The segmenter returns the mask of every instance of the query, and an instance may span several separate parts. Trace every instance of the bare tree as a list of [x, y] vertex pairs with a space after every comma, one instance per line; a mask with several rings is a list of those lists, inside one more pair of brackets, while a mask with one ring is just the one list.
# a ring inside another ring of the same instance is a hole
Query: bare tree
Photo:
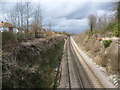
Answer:
[[25, 10], [25, 8], [24, 10], [25, 6], [23, 2], [19, 2], [17, 3], [16, 4], [11, 10], [10, 8], [10, 12], [9, 15], [5, 17], [7, 21], [11, 22], [11, 23], [17, 27], [21, 28], [22, 30], [24, 25], [24, 20], [25, 12], [24, 14]]
[[106, 14], [103, 15], [99, 17], [98, 18], [97, 22], [96, 27], [98, 30], [103, 30], [107, 29], [108, 26], [111, 21], [110, 21], [112, 18]]
[[30, 2], [25, 2], [25, 19], [27, 32], [29, 27], [30, 21], [31, 16], [32, 18], [33, 12], [32, 10], [33, 8]]
[[35, 10], [34, 15], [34, 23], [38, 25], [42, 26], [42, 16], [40, 6], [39, 4]]
[[24, 10], [25, 6], [23, 2], [18, 2], [15, 7], [16, 9], [17, 14], [16, 14], [18, 17], [18, 22], [19, 26], [21, 29], [22, 30], [23, 30], [24, 22], [24, 16], [25, 8]]
[[93, 35], [93, 29], [95, 28], [96, 22], [97, 20], [96, 15], [92, 14], [88, 17], [89, 21], [89, 24], [92, 35]]
[[[35, 10], [34, 14], [34, 18], [33, 23], [35, 27], [36, 25], [35, 32], [35, 36], [38, 37], [38, 33], [42, 30], [42, 16], [40, 6], [39, 4]], [[37, 29], [37, 27], [38, 27], [38, 28]]]
[[13, 10], [14, 8], [15, 12], [14, 14], [17, 16], [15, 17], [17, 21], [16, 24], [17, 22], [17, 27], [21, 28], [20, 27], [21, 25], [20, 24], [20, 20], [19, 9], [20, 7], [18, 2], [14, 7]]
[[21, 31], [25, 29], [28, 31], [29, 30], [29, 26], [31, 23], [30, 22], [31, 18], [33, 20], [32, 25], [33, 23], [35, 28], [35, 26], [39, 28], [35, 31], [37, 32], [41, 32], [40, 31], [42, 28], [42, 18], [40, 6], [39, 4], [34, 10], [31, 3], [29, 2], [19, 2], [17, 3], [16, 4], [11, 10], [8, 16], [6, 16], [6, 20], [10, 22], [15, 26], [20, 29], [21, 29]]
[[15, 3], [17, 4], [12, 8], [10, 10], [8, 15], [6, 16], [5, 17], [6, 20], [14, 25], [14, 26], [19, 27], [20, 27], [20, 19], [19, 10], [20, 6], [19, 8], [19, 3]]
[[10, 9], [10, 13], [6, 16], [5, 15], [5, 20], [11, 23], [16, 27], [17, 25], [16, 21], [17, 23], [17, 18], [15, 14], [16, 13], [15, 9]]

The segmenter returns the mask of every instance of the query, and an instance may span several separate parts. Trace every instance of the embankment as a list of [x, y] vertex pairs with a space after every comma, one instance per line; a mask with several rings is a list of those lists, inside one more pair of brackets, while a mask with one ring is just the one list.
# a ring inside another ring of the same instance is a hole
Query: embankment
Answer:
[[66, 37], [52, 37], [48, 39], [39, 39], [31, 40], [27, 42], [18, 44], [14, 47], [10, 47], [13, 49], [10, 52], [4, 49], [3, 48], [2, 59], [2, 65], [3, 63], [2, 70], [3, 70], [2, 75], [2, 84], [3, 88], [52, 88], [53, 86], [56, 74], [56, 68], [58, 68], [62, 55], [64, 43], [64, 38]]
[[95, 63], [105, 68], [106, 71], [104, 72], [106, 72], [110, 75], [115, 74], [117, 74], [119, 70], [119, 62], [118, 64], [120, 56], [120, 55], [117, 54], [119, 54], [118, 51], [119, 53], [120, 44], [118, 40], [112, 40], [110, 44], [109, 41], [110, 40], [105, 41], [94, 36], [88, 36], [88, 35], [83, 33], [83, 34], [76, 35], [75, 38], [75, 39], [79, 46], [85, 50], [89, 56], [93, 59]]

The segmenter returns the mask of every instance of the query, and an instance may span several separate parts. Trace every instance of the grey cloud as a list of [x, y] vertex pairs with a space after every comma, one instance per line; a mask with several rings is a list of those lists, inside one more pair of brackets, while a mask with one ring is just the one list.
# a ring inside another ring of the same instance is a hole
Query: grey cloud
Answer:
[[62, 19], [59, 23], [60, 24], [56, 24], [58, 25], [52, 27], [53, 30], [62, 31], [67, 31], [73, 33], [71, 32], [78, 33], [76, 32], [80, 33], [85, 29], [87, 29], [88, 28], [87, 19], [85, 18], [81, 20], [77, 19], [79, 20], [74, 19], [68, 20], [70, 19], [63, 18]]
[[78, 6], [77, 10], [67, 16], [66, 17], [66, 18], [71, 19], [79, 19], [87, 17], [90, 13], [93, 13], [100, 9], [103, 10], [109, 10], [110, 8], [111, 7], [112, 7], [114, 3], [112, 2], [103, 2], [105, 3], [101, 2], [96, 2], [90, 3], [92, 2], [87, 2], [84, 6], [80, 8]]
[[44, 20], [45, 23], [49, 21], [53, 22], [52, 23], [52, 28], [53, 30], [62, 31], [66, 31], [71, 32], [80, 33], [86, 29], [89, 28], [87, 22], [87, 20], [86, 20], [89, 14], [92, 13], [97, 12], [99, 10], [103, 10], [103, 11], [107, 10], [111, 7], [113, 3], [107, 2], [88, 2], [84, 3], [80, 2], [81, 3], [53, 3], [43, 4], [43, 11], [44, 9], [43, 14], [45, 19]]
[[[107, 11], [113, 6], [113, 2], [109, 3], [111, 2], [58, 2], [60, 3], [56, 2], [43, 2], [39, 5], [41, 5], [41, 7], [43, 18], [43, 24], [46, 25], [47, 25], [50, 21], [52, 24], [52, 29], [58, 31], [67, 31], [72, 33], [72, 32], [76, 33], [80, 33], [84, 31], [86, 29], [90, 27], [88, 27], [87, 18], [90, 13], [98, 12], [97, 11], [101, 10], [106, 11], [107, 9]], [[10, 7], [14, 6], [15, 3], [0, 3], [0, 7], [1, 9], [1, 5], [5, 10], [4, 11], [2, 10], [4, 9], [0, 10], [0, 16], [2, 12], [2, 14], [6, 14], [7, 11], [9, 11]], [[35, 6], [35, 3], [33, 3], [33, 6]], [[48, 26], [44, 26], [46, 27]]]
[[100, 9], [105, 10], [111, 9], [110, 8], [112, 5], [113, 7], [113, 2], [87, 2], [85, 3], [81, 2], [77, 3], [79, 2], [69, 3], [65, 3], [65, 2], [63, 3], [51, 3], [43, 4], [43, 12], [46, 18], [47, 17], [60, 18], [64, 18], [62, 17], [69, 19], [79, 19], [84, 18], [88, 16], [88, 14], [93, 13]]

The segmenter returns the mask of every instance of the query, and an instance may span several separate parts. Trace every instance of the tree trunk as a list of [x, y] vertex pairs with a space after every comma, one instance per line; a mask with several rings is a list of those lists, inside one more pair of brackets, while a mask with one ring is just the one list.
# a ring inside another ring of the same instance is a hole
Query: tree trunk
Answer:
[[93, 26], [92, 23], [90, 29], [91, 27], [91, 35], [93, 35]]

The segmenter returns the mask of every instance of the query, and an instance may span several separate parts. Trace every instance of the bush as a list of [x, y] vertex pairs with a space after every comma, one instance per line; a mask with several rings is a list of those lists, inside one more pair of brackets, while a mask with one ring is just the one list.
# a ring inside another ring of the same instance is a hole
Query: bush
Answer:
[[12, 32], [4, 31], [2, 34], [2, 45], [10, 44], [15, 42], [17, 39], [16, 35]]
[[68, 36], [70, 36], [70, 33], [63, 31], [63, 35], [64, 34]]
[[109, 47], [112, 42], [112, 40], [104, 40], [103, 43], [105, 48]]
[[17, 40], [20, 41], [21, 41], [25, 39], [25, 34], [20, 32], [18, 32], [17, 35]]
[[19, 32], [17, 34], [17, 39], [19, 42], [23, 41], [30, 40], [34, 38], [34, 35], [33, 34], [29, 34], [28, 32], [23, 33]]
[[114, 27], [113, 33], [114, 31], [114, 36], [119, 37], [120, 35], [120, 31], [118, 29], [118, 25], [117, 23]]
[[109, 30], [113, 30], [115, 25], [117, 24], [115, 22], [111, 22], [108, 26], [107, 29]]

